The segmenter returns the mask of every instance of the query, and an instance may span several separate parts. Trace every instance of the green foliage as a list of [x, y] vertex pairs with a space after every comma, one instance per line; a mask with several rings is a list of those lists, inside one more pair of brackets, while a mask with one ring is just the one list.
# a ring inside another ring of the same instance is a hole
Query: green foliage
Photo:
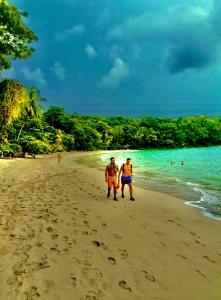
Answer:
[[26, 101], [23, 106], [22, 111], [23, 116], [27, 118], [36, 119], [40, 118], [42, 115], [43, 108], [42, 101], [45, 101], [45, 99], [41, 97], [40, 91], [39, 89], [35, 87], [30, 87], [32, 88], [27, 89], [27, 94]]
[[10, 126], [13, 122], [14, 120], [18, 119], [21, 113], [22, 107], [22, 106], [25, 102], [27, 97], [26, 91], [22, 84], [15, 80], [9, 79], [0, 82], [0, 126], [2, 127], [6, 127]]
[[46, 141], [39, 140], [35, 138], [32, 136], [27, 136], [24, 138], [22, 138], [20, 142], [22, 145], [23, 152], [27, 152], [31, 154], [41, 154], [53, 152], [53, 145], [51, 145]]
[[[126, 118], [122, 116], [108, 117], [82, 116], [78, 114], [69, 114], [65, 112], [63, 108], [52, 106], [43, 114], [41, 104], [42, 99], [39, 91], [35, 88], [28, 89], [26, 94], [24, 87], [18, 82], [14, 80], [5, 80], [0, 83], [0, 122], [2, 126], [2, 146], [6, 152], [26, 152], [38, 154], [47, 153], [54, 151], [73, 150], [84, 150], [89, 151], [101, 149], [138, 149], [161, 148], [194, 147], [203, 146], [217, 145], [221, 144], [221, 117], [209, 117], [205, 116], [180, 118], [155, 118], [147, 116], [141, 119]], [[3, 139], [5, 130], [8, 133], [4, 136], [8, 138]], [[14, 149], [16, 144], [18, 150]]]
[[8, 153], [14, 154], [16, 156], [21, 156], [22, 154], [22, 147], [20, 145], [11, 143], [6, 143], [8, 144], [1, 144], [0, 147], [0, 151], [7, 154]]
[[57, 129], [56, 128], [55, 141], [55, 151], [62, 151], [63, 149], [63, 135], [61, 130]]
[[23, 12], [19, 12], [16, 7], [10, 4], [5, 0], [0, 0], [0, 50], [1, 48], [0, 55], [0, 72], [6, 69], [9, 69], [11, 65], [10, 58], [15, 59], [24, 59], [28, 57], [32, 54], [34, 49], [28, 45], [38, 39], [31, 30], [27, 27], [23, 21], [23, 17], [27, 17], [27, 13]]
[[62, 139], [63, 145], [63, 149], [67, 151], [70, 151], [75, 149], [75, 142], [74, 138], [71, 134], [67, 134], [63, 133], [63, 137]]

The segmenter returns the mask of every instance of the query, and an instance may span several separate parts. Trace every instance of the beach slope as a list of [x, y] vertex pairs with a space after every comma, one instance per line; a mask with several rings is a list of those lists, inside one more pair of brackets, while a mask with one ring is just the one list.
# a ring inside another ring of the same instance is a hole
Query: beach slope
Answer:
[[64, 155], [59, 166], [54, 156], [48, 156], [38, 159], [17, 160], [1, 172], [0, 207], [0, 299], [9, 300], [19, 299], [24, 300], [36, 299], [51, 300], [107, 300], [216, 300], [221, 299], [221, 222], [206, 218], [196, 209], [184, 205], [183, 201], [164, 194], [135, 188], [136, 202], [129, 201], [128, 192], [125, 199], [119, 197], [119, 202], [106, 198], [106, 189], [103, 173], [78, 163], [78, 158], [85, 154], [74, 153]]

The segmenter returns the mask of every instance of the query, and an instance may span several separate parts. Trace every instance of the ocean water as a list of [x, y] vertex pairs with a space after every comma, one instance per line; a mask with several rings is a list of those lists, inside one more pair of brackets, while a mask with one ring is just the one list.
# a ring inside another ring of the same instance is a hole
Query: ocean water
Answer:
[[217, 147], [197, 148], [150, 150], [120, 151], [115, 151], [101, 154], [86, 158], [86, 163], [91, 166], [103, 170], [106, 164], [108, 163], [111, 156], [115, 156], [117, 164], [120, 166], [125, 161], [127, 157], [131, 157], [134, 173], [134, 183], [143, 188], [156, 190], [177, 196], [183, 198], [188, 205], [195, 206], [202, 210], [205, 215], [221, 220], [221, 146], [215, 146]]

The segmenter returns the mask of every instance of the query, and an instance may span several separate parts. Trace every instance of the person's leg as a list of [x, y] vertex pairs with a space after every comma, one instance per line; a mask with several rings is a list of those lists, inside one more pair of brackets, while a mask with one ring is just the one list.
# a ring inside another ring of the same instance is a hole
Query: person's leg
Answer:
[[111, 187], [111, 181], [109, 177], [108, 178], [108, 183], [107, 181], [108, 186], [108, 190], [107, 197], [110, 197]]
[[134, 201], [135, 199], [133, 197], [133, 187], [131, 182], [129, 185], [130, 199], [130, 200]]
[[114, 200], [117, 200], [117, 189], [118, 188], [114, 187]]
[[122, 194], [122, 198], [124, 198], [124, 190], [125, 184], [123, 182], [121, 188]]
[[114, 177], [113, 182], [114, 196], [114, 200], [117, 201], [117, 186], [118, 182], [117, 184], [117, 179], [115, 178]]
[[108, 187], [108, 190], [107, 197], [110, 197], [111, 188]]

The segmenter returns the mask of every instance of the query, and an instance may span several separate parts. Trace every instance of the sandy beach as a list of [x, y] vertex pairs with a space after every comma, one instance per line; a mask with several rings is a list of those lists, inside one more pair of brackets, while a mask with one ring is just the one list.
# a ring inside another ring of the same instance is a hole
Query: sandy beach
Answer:
[[124, 200], [119, 197], [119, 202], [106, 198], [106, 187], [103, 173], [78, 163], [78, 158], [87, 154], [81, 153], [64, 154], [60, 166], [54, 155], [35, 159], [14, 160], [1, 171], [0, 210], [0, 300], [34, 300], [38, 299], [47, 300], [202, 300], [221, 300], [221, 222], [204, 217], [197, 209], [185, 205], [183, 201], [161, 193], [135, 188], [136, 202], [129, 201], [128, 190]]

